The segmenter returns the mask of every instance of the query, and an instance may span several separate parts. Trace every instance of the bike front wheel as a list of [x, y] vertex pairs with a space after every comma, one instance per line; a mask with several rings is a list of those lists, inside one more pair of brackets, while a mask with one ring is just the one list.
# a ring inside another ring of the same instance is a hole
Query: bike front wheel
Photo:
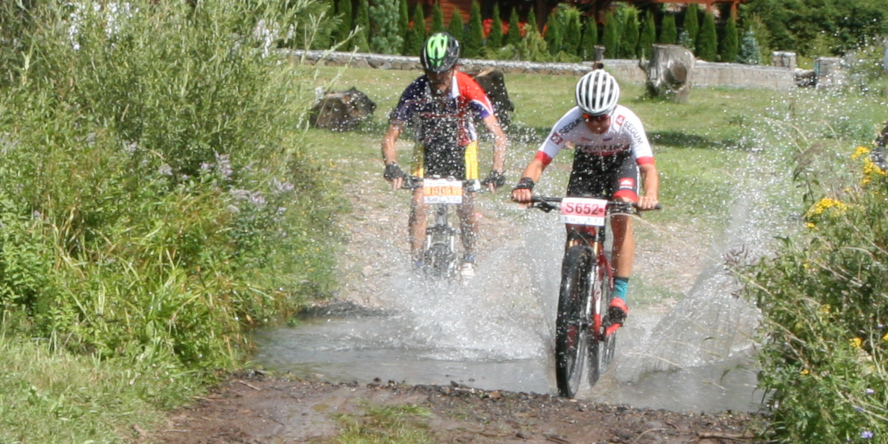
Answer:
[[589, 270], [593, 262], [592, 250], [584, 246], [574, 246], [567, 251], [562, 268], [562, 279], [556, 321], [556, 378], [560, 395], [566, 397], [574, 397], [580, 386], [589, 339], [589, 315], [591, 291]]

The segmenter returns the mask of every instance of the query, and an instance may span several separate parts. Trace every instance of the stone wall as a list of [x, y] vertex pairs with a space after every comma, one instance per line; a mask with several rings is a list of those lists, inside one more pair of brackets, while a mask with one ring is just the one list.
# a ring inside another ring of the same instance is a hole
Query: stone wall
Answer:
[[[797, 88], [793, 69], [779, 67], [721, 63], [711, 63], [698, 60], [694, 73], [694, 85], [705, 87], [761, 88], [783, 90]], [[418, 57], [357, 53], [292, 50], [290, 56], [311, 64], [363, 67], [382, 69], [421, 70]], [[478, 71], [490, 68], [498, 69], [506, 73], [535, 73], [553, 75], [568, 75], [579, 76], [591, 70], [592, 62], [574, 63], [543, 63], [519, 61], [496, 61], [476, 59], [462, 59], [461, 63], [465, 71]], [[606, 68], [622, 81], [643, 84], [647, 79], [637, 60], [606, 59], [602, 61]]]

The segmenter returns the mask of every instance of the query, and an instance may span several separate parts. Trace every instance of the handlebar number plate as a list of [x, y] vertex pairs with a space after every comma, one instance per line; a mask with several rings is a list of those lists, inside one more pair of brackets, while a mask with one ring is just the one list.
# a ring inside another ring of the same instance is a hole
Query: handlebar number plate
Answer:
[[423, 199], [426, 204], [461, 204], [463, 195], [463, 184], [461, 180], [438, 179], [423, 179]]
[[607, 201], [602, 199], [580, 198], [571, 197], [562, 199], [560, 209], [561, 221], [567, 224], [587, 225], [596, 226], [604, 226], [606, 213]]

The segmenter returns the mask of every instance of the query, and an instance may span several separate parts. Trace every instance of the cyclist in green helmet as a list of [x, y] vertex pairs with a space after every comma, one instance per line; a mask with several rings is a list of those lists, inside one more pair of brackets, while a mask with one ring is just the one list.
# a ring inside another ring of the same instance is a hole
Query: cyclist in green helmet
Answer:
[[[489, 175], [482, 182], [492, 191], [505, 184], [504, 168], [508, 140], [495, 115], [492, 103], [484, 91], [472, 77], [458, 70], [460, 50], [458, 41], [448, 33], [442, 32], [431, 35], [424, 44], [420, 56], [420, 61], [425, 73], [407, 87], [389, 117], [390, 124], [382, 142], [382, 154], [385, 167], [384, 176], [397, 189], [401, 187], [406, 174], [398, 165], [396, 142], [405, 128], [410, 127], [416, 142], [410, 172], [417, 177], [439, 176], [465, 180], [478, 180], [478, 133], [474, 124], [476, 118], [482, 121], [493, 136], [493, 164]], [[473, 275], [475, 267], [475, 240], [477, 236], [477, 218], [474, 209], [475, 192], [466, 188], [463, 201], [458, 210], [464, 254], [460, 272], [463, 277]], [[428, 207], [422, 200], [422, 188], [414, 191], [409, 222], [412, 257], [417, 268], [422, 267], [422, 249], [425, 236]]]

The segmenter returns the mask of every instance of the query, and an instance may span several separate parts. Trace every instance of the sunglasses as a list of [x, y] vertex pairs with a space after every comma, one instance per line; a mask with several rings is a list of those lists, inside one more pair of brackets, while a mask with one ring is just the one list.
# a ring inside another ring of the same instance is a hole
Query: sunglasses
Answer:
[[610, 117], [606, 114], [598, 115], [593, 115], [585, 113], [583, 113], [582, 116], [583, 117], [585, 121], [604, 121]]

